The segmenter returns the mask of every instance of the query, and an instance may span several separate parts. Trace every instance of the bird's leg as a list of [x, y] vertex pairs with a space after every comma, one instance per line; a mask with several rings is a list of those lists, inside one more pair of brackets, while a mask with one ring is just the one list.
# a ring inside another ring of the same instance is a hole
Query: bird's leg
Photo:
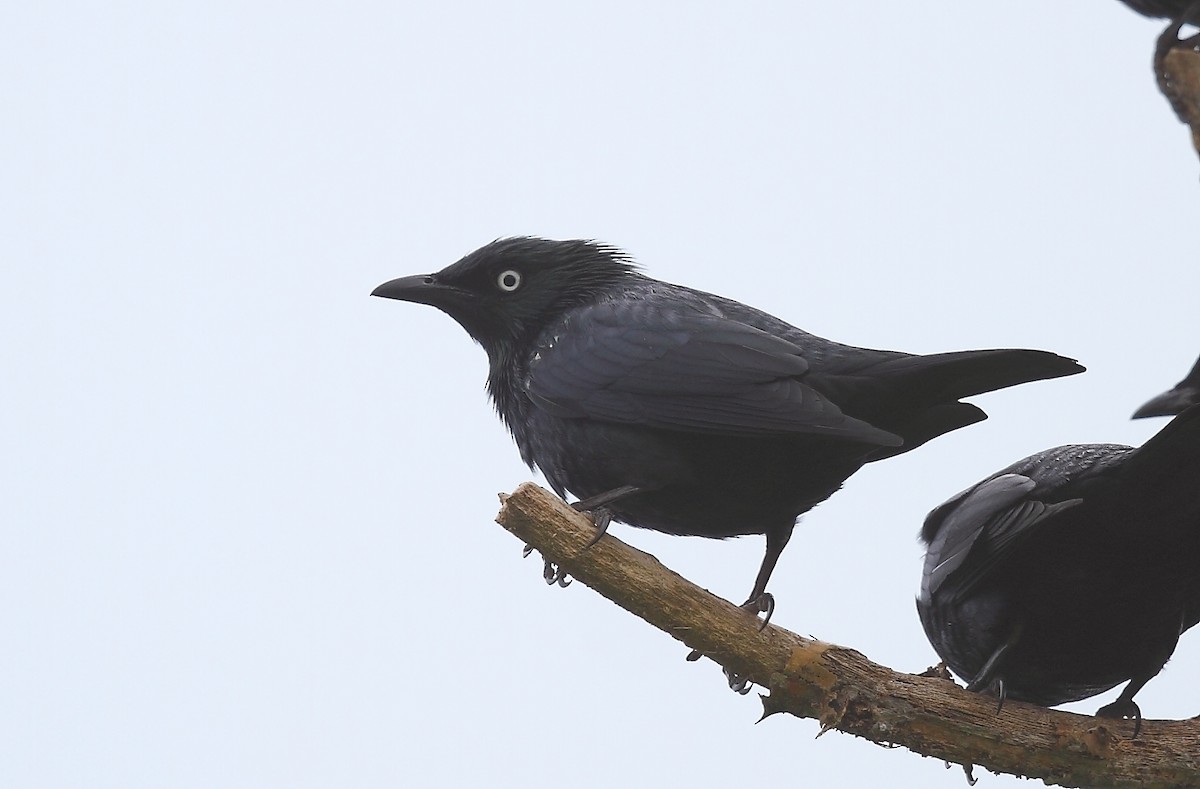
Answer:
[[974, 678], [966, 687], [967, 691], [980, 692], [988, 690], [994, 690], [997, 696], [997, 714], [1001, 711], [1006, 697], [1006, 691], [1003, 678], [998, 675], [998, 671], [1002, 668], [1003, 659], [1007, 652], [1018, 643], [1022, 628], [1019, 622], [1012, 630], [1006, 640], [994, 651]]
[[[773, 613], [775, 605], [773, 596], [764, 590], [781, 554], [791, 536], [792, 528], [781, 531], [768, 531], [766, 535], [766, 552], [749, 599], [739, 607], [756, 615], [761, 612], [766, 614], [759, 626], [759, 631], [765, 629]], [[733, 672], [726, 668], [724, 672], [731, 688], [736, 692], [743, 695], [748, 692], [752, 684], [749, 679]], [[702, 657], [702, 653], [693, 649], [685, 658], [689, 661], [695, 661]]]
[[740, 607], [755, 614], [765, 613], [758, 630], [765, 629], [774, 611], [775, 603], [773, 595], [766, 592], [767, 583], [792, 533], [792, 527], [779, 531], [767, 531], [766, 536], [766, 551], [756, 579], [754, 587], [747, 601]]
[[1142, 718], [1139, 706], [1133, 700], [1133, 696], [1154, 676], [1159, 672], [1155, 671], [1154, 673], [1136, 676], [1130, 680], [1117, 699], [1101, 708], [1096, 713], [1097, 717], [1124, 719], [1132, 719], [1134, 723], [1133, 738], [1137, 738], [1141, 728]]
[[1187, 113], [1175, 95], [1175, 90], [1165, 66], [1165, 62], [1168, 52], [1177, 46], [1194, 47], [1200, 43], [1200, 33], [1181, 41], [1179, 34], [1187, 19], [1200, 14], [1200, 0], [1197, 0], [1166, 27], [1157, 39], [1153, 63], [1156, 78], [1160, 91], [1169, 101], [1181, 122], [1187, 123]]
[[587, 513], [591, 516], [597, 530], [592, 539], [584, 546], [584, 550], [591, 548], [602, 538], [611, 522], [613, 513], [607, 506], [627, 496], [640, 492], [642, 488], [632, 485], [624, 485], [594, 496], [583, 499], [571, 505], [576, 511]]

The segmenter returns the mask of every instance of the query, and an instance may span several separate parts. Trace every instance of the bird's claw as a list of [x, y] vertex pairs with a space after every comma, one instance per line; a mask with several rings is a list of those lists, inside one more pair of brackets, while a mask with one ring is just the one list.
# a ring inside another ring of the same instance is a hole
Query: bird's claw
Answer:
[[1130, 699], [1118, 699], [1112, 703], [1100, 708], [1096, 713], [1097, 717], [1116, 719], [1132, 719], [1134, 723], [1133, 739], [1137, 739], [1142, 723], [1142, 717], [1139, 706]]
[[613, 518], [613, 512], [608, 505], [641, 491], [642, 489], [634, 485], [624, 485], [596, 495], [582, 499], [570, 505], [575, 510], [586, 514], [592, 519], [597, 531], [584, 548], [585, 551], [595, 545], [604, 535]]
[[970, 692], [983, 693], [990, 691], [995, 693], [997, 699], [996, 714], [1001, 712], [1006, 699], [1006, 687], [1003, 678], [988, 679], [984, 677], [977, 677], [975, 680], [967, 684], [965, 689]]
[[579, 507], [579, 501], [571, 507], [590, 516], [597, 530], [594, 535], [583, 548], [585, 551], [596, 545], [605, 534], [612, 520], [612, 511], [605, 507], [600, 507], [590, 510], [584, 510]]
[[750, 691], [753, 686], [753, 681], [748, 677], [737, 673], [727, 668], [722, 668], [731, 690], [740, 695], [745, 695]]
[[[721, 667], [731, 690], [740, 695], [746, 695], [753, 686], [753, 682], [749, 677], [740, 674], [726, 667]], [[703, 656], [698, 650], [693, 650], [687, 655], [686, 660], [690, 662], [694, 662]]]
[[[543, 578], [548, 585], [557, 585], [562, 588], [569, 586], [572, 580], [562, 566], [557, 566], [549, 559], [543, 558], [544, 563], [543, 570]], [[522, 557], [527, 559], [535, 549], [532, 545], [526, 544], [522, 551]]]
[[543, 577], [548, 586], [557, 584], [560, 588], [565, 588], [571, 584], [571, 579], [563, 567], [557, 566], [549, 559], [544, 559]]
[[766, 614], [761, 621], [758, 628], [760, 632], [766, 628], [772, 616], [775, 609], [775, 601], [773, 595], [764, 591], [759, 595], [748, 600], [739, 607], [750, 612], [756, 616], [760, 613]]

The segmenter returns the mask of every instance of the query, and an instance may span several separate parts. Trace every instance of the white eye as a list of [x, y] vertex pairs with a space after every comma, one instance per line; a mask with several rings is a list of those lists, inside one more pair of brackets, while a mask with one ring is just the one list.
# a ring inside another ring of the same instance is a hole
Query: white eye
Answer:
[[521, 283], [521, 276], [518, 271], [509, 269], [500, 273], [497, 278], [497, 285], [502, 291], [511, 292], [517, 290]]

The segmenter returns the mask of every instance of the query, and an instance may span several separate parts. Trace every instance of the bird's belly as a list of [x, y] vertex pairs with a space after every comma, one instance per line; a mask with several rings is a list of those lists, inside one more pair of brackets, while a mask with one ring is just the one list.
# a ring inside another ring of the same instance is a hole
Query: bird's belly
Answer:
[[643, 490], [611, 505], [616, 519], [631, 525], [673, 534], [722, 538], [790, 528], [798, 516], [834, 493], [848, 476], [861, 466], [862, 445], [803, 436], [753, 438], [687, 433], [546, 417], [536, 425], [528, 444], [529, 455], [556, 489], [585, 499], [630, 484]]

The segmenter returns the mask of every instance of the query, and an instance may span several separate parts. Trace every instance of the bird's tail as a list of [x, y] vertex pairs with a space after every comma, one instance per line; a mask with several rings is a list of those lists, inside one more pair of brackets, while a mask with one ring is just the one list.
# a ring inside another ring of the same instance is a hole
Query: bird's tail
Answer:
[[988, 415], [975, 405], [958, 401], [963, 398], [1028, 382], [1073, 375], [1086, 369], [1073, 360], [1044, 351], [1017, 349], [999, 349], [891, 357], [830, 383], [829, 388], [839, 390], [835, 399], [846, 413], [902, 437], [905, 443], [899, 448], [882, 448], [869, 459], [876, 460], [908, 451], [940, 435], [985, 419]]
[[897, 394], [912, 397], [916, 403], [941, 403], [1034, 381], [1073, 375], [1086, 370], [1078, 362], [1049, 352], [1023, 349], [1000, 349], [955, 352], [903, 357], [885, 360], [866, 371], [894, 389]]

